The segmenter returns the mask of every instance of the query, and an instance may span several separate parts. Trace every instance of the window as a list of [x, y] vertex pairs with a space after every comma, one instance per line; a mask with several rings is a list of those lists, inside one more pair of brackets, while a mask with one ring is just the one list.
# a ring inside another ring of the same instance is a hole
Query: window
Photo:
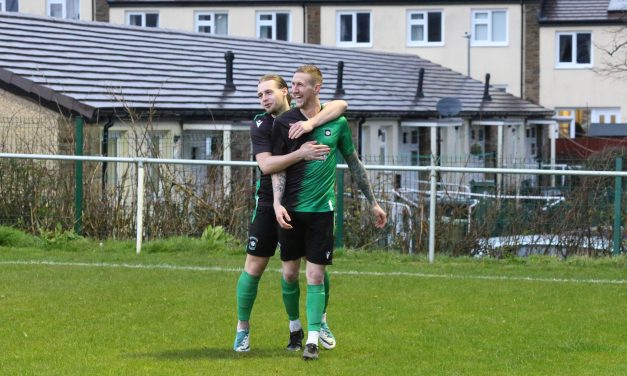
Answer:
[[[167, 132], [159, 131], [148, 132], [147, 137], [147, 145], [146, 156], [149, 158], [163, 158], [163, 152], [165, 148], [165, 143]], [[158, 195], [161, 193], [162, 183], [162, 178], [160, 164], [150, 163], [145, 166], [146, 176], [146, 187], [151, 191], [153, 195]]]
[[556, 117], [559, 130], [559, 138], [575, 138], [578, 136], [584, 135], [587, 130], [589, 120], [587, 120], [586, 109], [559, 109], [558, 107]]
[[418, 131], [416, 130], [412, 130], [411, 133], [411, 143], [414, 144], [418, 144]]
[[147, 27], [159, 27], [159, 14], [156, 12], [134, 12], [132, 13], [127, 13], [127, 24], [129, 25]]
[[79, 0], [47, 0], [47, 15], [53, 17], [72, 19], [76, 20], [80, 19]]
[[219, 13], [197, 12], [195, 16], [195, 31], [213, 34], [228, 35], [228, 13]]
[[338, 29], [337, 42], [338, 46], [359, 47], [372, 47], [371, 35], [372, 27], [371, 20], [371, 16], [369, 12], [339, 12], [337, 20]]
[[[107, 148], [107, 157], [118, 157], [121, 155], [120, 152], [121, 147], [120, 147], [122, 132], [110, 132], [108, 137]], [[107, 184], [115, 186], [120, 183], [121, 169], [122, 167], [120, 163], [111, 163], [107, 165], [106, 174]]]
[[592, 123], [611, 124], [620, 123], [621, 114], [620, 113], [620, 108], [592, 108], [591, 113]]
[[410, 11], [407, 18], [408, 32], [408, 46], [426, 46], [430, 45], [443, 46], [443, 22], [442, 11]]
[[14, 12], [18, 12], [19, 10], [19, 4], [18, 0], [0, 0], [0, 11]]
[[281, 13], [275, 12], [269, 13], [266, 12], [262, 13], [257, 13], [257, 37], [263, 39], [270, 39], [275, 40], [290, 41], [290, 20], [289, 13]]
[[557, 58], [556, 67], [562, 67], [571, 68], [575, 67], [580, 68], [592, 67], [592, 49], [591, 32], [573, 32], [571, 33], [557, 33]]
[[479, 46], [500, 45], [502, 46], [507, 45], [508, 39], [508, 27], [507, 12], [504, 10], [477, 10], [472, 12], [472, 45]]

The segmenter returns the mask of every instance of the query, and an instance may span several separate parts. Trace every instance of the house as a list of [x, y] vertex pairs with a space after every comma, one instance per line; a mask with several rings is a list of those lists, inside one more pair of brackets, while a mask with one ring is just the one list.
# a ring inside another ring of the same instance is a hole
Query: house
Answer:
[[[419, 164], [421, 155], [440, 154], [444, 165], [453, 159], [466, 166], [504, 166], [510, 159], [534, 161], [541, 148], [539, 134], [552, 124], [553, 111], [522, 99], [412, 54], [384, 53], [317, 45], [292, 43], [104, 23], [67, 20], [0, 12], [0, 38], [7, 41], [0, 46], [0, 90], [11, 101], [44, 107], [51, 118], [83, 117], [94, 140], [87, 142], [87, 152], [112, 156], [159, 156], [171, 158], [240, 160], [250, 158], [248, 131], [250, 119], [260, 111], [256, 90], [257, 78], [270, 71], [289, 77], [302, 63], [316, 63], [321, 69], [326, 80], [321, 95], [322, 102], [341, 97], [349, 103], [348, 117], [361, 152], [368, 162]], [[384, 185], [412, 186], [418, 177], [407, 174], [386, 176]], [[444, 101], [460, 104], [452, 117], [443, 118], [437, 109]], [[127, 167], [107, 170], [106, 180], [113, 183], [125, 176]], [[447, 176], [458, 184], [467, 184], [471, 180], [485, 180], [484, 175]], [[430, 127], [439, 129], [437, 150], [431, 150]], [[229, 168], [218, 179], [230, 184]], [[12, 115], [2, 106], [0, 118]], [[181, 174], [202, 179], [203, 173]]]
[[[627, 0], [595, 0], [591, 1], [561, 0], [545, 0], [542, 5], [540, 17], [540, 104], [556, 110], [559, 127], [559, 138], [557, 142], [557, 153], [565, 160], [589, 155], [591, 151], [602, 149], [606, 146], [615, 144], [615, 140], [605, 140], [598, 138], [609, 135], [621, 137], [617, 131], [625, 128], [618, 126], [627, 120], [627, 65], [627, 48], [623, 47], [610, 54], [618, 44], [627, 42]], [[594, 124], [609, 128], [616, 127], [616, 131], [610, 129], [591, 132]], [[612, 70], [611, 66], [617, 64], [620, 69], [622, 63], [623, 72]]]
[[373, 51], [414, 54], [480, 80], [489, 72], [495, 87], [537, 103], [537, 60], [538, 0], [463, 1], [430, 0], [426, 1], [348, 0], [316, 0], [294, 1], [236, 0], [217, 1], [196, 0], [107, 0], [110, 7], [110, 23], [161, 27], [173, 29], [317, 44]]
[[[612, 78], [599, 75], [604, 61], [611, 58], [605, 51], [612, 47], [612, 37], [625, 27], [625, 0], [570, 0], [466, 1], [428, 0], [424, 1], [330, 0], [289, 1], [237, 0], [212, 1], [148, 0], [109, 0], [111, 23], [158, 26], [174, 29], [309, 43], [373, 51], [414, 54], [480, 80], [490, 73], [492, 86], [558, 111], [562, 137], [575, 138], [578, 126], [582, 131], [591, 123], [621, 122], [625, 117], [625, 104], [616, 102], [618, 98], [625, 98], [623, 85], [615, 85]], [[572, 62], [576, 49], [568, 49], [569, 43], [576, 47], [577, 38], [588, 45], [590, 61], [585, 63]], [[538, 136], [547, 145], [551, 135], [545, 132]], [[560, 48], [573, 55], [558, 57]], [[542, 152], [546, 156], [550, 152], [546, 147]], [[615, 62], [621, 57], [614, 55]]]

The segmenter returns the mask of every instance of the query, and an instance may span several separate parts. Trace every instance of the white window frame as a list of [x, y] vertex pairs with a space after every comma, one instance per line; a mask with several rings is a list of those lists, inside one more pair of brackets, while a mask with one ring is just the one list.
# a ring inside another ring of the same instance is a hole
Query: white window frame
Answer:
[[131, 25], [130, 20], [131, 16], [137, 15], [141, 15], [142, 22], [141, 20], [142, 25], [138, 27], [147, 27], [146, 24], [146, 15], [149, 14], [157, 14], [158, 18], [157, 21], [157, 25], [154, 27], [160, 27], [160, 13], [157, 11], [143, 11], [139, 12], [127, 12], [126, 15], [126, 24], [129, 25], [134, 26], [138, 26], [136, 25]]
[[5, 11], [5, 0], [0, 0], [0, 11]]
[[66, 0], [47, 0], [46, 3], [46, 15], [52, 17], [52, 14], [51, 9], [52, 5], [59, 4], [62, 6], [61, 18], [65, 19], [66, 17], [67, 19], [67, 7]]
[[[228, 17], [228, 11], [196, 11], [194, 15], [194, 29], [196, 32], [200, 32], [200, 27], [205, 26], [211, 26], [211, 32], [207, 34], [218, 35], [229, 35], [229, 26], [230, 28]], [[216, 30], [215, 21], [217, 15], [227, 15], [227, 34], [216, 34]], [[199, 17], [204, 15], [211, 15], [212, 19], [211, 21], [199, 20]]]
[[[475, 9], [471, 11], [471, 46], [509, 46], [509, 11], [506, 9]], [[505, 41], [494, 41], [492, 33], [492, 20], [494, 12], [505, 12]], [[476, 40], [476, 25], [484, 24], [487, 26], [488, 36], [488, 40]], [[475, 15], [479, 13], [487, 13], [488, 17], [485, 21], [478, 21]]]
[[[126, 138], [126, 132], [120, 131], [111, 131], [109, 134], [107, 156], [110, 157], [118, 157], [122, 156], [122, 142], [123, 138]], [[109, 164], [107, 170], [107, 175], [106, 177], [108, 186], [112, 186], [114, 187], [121, 183], [120, 177], [124, 175], [124, 170], [128, 169], [128, 165], [120, 163], [115, 163], [113, 164]]]
[[[558, 114], [554, 118], [557, 122], [558, 138], [575, 138], [576, 136], [575, 120], [576, 114], [576, 108], [561, 108], [559, 107], [555, 109]], [[562, 132], [562, 124], [565, 124], [568, 123], [568, 133]], [[568, 112], [568, 114], [559, 114], [560, 112]]]
[[[582, 30], [584, 31], [561, 32], [556, 32], [555, 37], [555, 68], [560, 69], [585, 69], [592, 68], [594, 64], [594, 55], [593, 53], [594, 49], [593, 32], [589, 30]], [[577, 52], [577, 47], [576, 38], [578, 34], [590, 34], [590, 63], [580, 63], [582, 64], [576, 62]], [[571, 62], [560, 62], [560, 37], [565, 35], [571, 36], [572, 50], [571, 56], [572, 60]]]
[[[590, 117], [591, 119], [591, 123], [613, 124], [611, 121], [611, 117], [614, 115], [615, 119], [614, 123], [621, 123], [621, 114], [620, 107], [599, 107], [597, 108], [591, 108], [591, 113]], [[602, 115], [605, 121], [601, 123], [601, 117]]]
[[[424, 10], [407, 10], [407, 46], [414, 47], [414, 46], [427, 47], [437, 47], [445, 45], [444, 32], [445, 28], [444, 21], [444, 11], [440, 9], [428, 9]], [[428, 15], [430, 13], [440, 13], [441, 19], [441, 42], [429, 42], [428, 39], [429, 30]], [[413, 25], [423, 25], [424, 31], [425, 40], [421, 41], [411, 41], [411, 31]], [[411, 17], [414, 14], [419, 14], [419, 13], [424, 15], [423, 21], [416, 20], [412, 20]]]
[[20, 0], [16, 0], [16, 9], [14, 10], [7, 10], [7, 4], [8, 0], [2, 0], [2, 7], [0, 10], [0, 11], [15, 12], [21, 12]]
[[[336, 45], [343, 47], [372, 47], [373, 31], [373, 16], [372, 11], [362, 11], [357, 10], [353, 11], [338, 11], [336, 17]], [[366, 13], [370, 15], [369, 30], [369, 34], [370, 38], [369, 42], [356, 42], [357, 34], [357, 21], [356, 23], [357, 14], [361, 14]], [[354, 40], [349, 42], [343, 41], [340, 40], [341, 34], [341, 17], [345, 15], [351, 15], [353, 19], [353, 36]]]
[[[72, 0], [46, 0], [46, 15], [52, 17], [51, 6], [55, 4], [60, 4], [62, 7], [61, 18], [66, 19], [70, 19], [68, 12], [68, 1]], [[78, 18], [75, 19], [80, 20], [80, 15], [81, 7], [80, 0], [76, 0], [76, 10]]]
[[[287, 14], [287, 42], [291, 42], [292, 38], [291, 27], [292, 19], [290, 11], [257, 11], [256, 16], [256, 37], [261, 39], [261, 26], [270, 26], [272, 29], [272, 36], [270, 40], [277, 40], [277, 14]], [[269, 20], [261, 20], [261, 15], [271, 15], [273, 19]]]

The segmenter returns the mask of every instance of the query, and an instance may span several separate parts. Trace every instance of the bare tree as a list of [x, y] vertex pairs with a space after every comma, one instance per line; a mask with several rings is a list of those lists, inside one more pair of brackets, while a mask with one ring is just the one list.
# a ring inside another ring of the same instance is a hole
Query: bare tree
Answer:
[[623, 12], [616, 18], [623, 23], [623, 25], [607, 31], [610, 36], [610, 41], [605, 44], [597, 44], [596, 47], [603, 52], [600, 67], [595, 70], [598, 73], [602, 75], [622, 79], [627, 79], [627, 13]]

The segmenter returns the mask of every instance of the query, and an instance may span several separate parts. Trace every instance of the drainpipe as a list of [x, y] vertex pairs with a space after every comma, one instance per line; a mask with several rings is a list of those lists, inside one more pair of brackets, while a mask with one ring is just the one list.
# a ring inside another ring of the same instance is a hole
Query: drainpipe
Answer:
[[[78, 159], [75, 163], [75, 222], [74, 224], [75, 234], [82, 235], [83, 205], [83, 161]], [[75, 118], [75, 156], [84, 156], [83, 144], [84, 146], [84, 120], [81, 115]]]
[[304, 2], [302, 3], [303, 15], [303, 43], [308, 43], [307, 36], [307, 28], [308, 24], [306, 6]]
[[236, 88], [233, 78], [233, 62], [235, 57], [233, 52], [231, 50], [227, 50], [229, 51], [225, 52], [224, 56], [226, 63], [226, 76], [225, 89], [229, 91], [234, 91]]
[[520, 43], [521, 47], [520, 56], [520, 97], [525, 100], [524, 85], [524, 44], [525, 40], [524, 35], [526, 29], [525, 24], [526, 20], [526, 16], [524, 13], [524, 9], [523, 0], [520, 0], [521, 18], [521, 30]]
[[[108, 121], [104, 125], [103, 129], [102, 144], [101, 146], [102, 150], [102, 155], [107, 158], [108, 154], [108, 147], [109, 129], [114, 125], [114, 121], [113, 117], [109, 117]], [[102, 164], [102, 180], [101, 178], [102, 186], [102, 194], [104, 198], [106, 184], [106, 177], [107, 163], [105, 160]]]
[[490, 93], [489, 95], [490, 77], [490, 73], [488, 73], [485, 75], [485, 79], [484, 90], [482, 100], [487, 101], [491, 101], [492, 99]]
[[423, 87], [424, 74], [425, 70], [424, 68], [420, 68], [419, 73], [418, 83], [417, 90], [415, 96], [416, 99], [425, 97], [424, 96]]
[[346, 93], [343, 87], [343, 76], [344, 62], [342, 61], [338, 61], [337, 66], [337, 76], [336, 87], [335, 96], [338, 97], [342, 96]]

